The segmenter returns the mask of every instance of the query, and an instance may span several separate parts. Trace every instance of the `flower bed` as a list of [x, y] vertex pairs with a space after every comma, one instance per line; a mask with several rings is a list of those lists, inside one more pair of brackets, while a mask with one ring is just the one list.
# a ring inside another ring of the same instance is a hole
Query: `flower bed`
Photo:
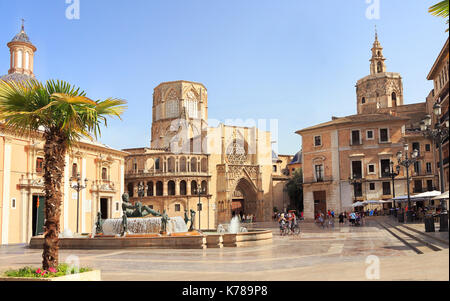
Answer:
[[16, 270], [10, 270], [6, 271], [0, 276], [0, 280], [32, 280], [30, 281], [38, 280], [48, 281], [59, 280], [100, 280], [100, 271], [95, 271], [90, 268], [80, 268], [77, 272], [77, 269], [66, 264], [60, 264], [56, 269], [52, 267], [46, 270], [40, 268], [26, 267]]

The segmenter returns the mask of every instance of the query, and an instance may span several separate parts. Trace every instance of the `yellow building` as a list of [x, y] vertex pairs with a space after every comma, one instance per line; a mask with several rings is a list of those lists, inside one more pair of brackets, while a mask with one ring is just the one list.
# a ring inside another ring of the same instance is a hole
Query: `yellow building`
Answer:
[[[124, 166], [126, 153], [122, 151], [113, 149], [100, 143], [86, 140], [81, 140], [73, 146], [70, 152], [66, 154], [63, 187], [63, 196], [61, 212], [61, 232], [67, 229], [80, 233], [91, 232], [96, 220], [97, 212], [101, 212], [103, 218], [121, 217], [121, 196], [124, 191]], [[33, 136], [20, 136], [8, 130], [0, 122], [0, 231], [1, 235], [0, 244], [28, 243], [32, 236], [42, 234], [44, 221], [43, 164], [44, 153], [43, 148], [44, 143], [41, 133], [37, 133]], [[30, 41], [22, 25], [22, 30], [7, 44], [10, 49], [11, 56], [10, 61], [11, 67], [6, 75], [0, 78], [5, 81], [19, 81], [34, 78], [33, 65], [36, 48]], [[77, 182], [77, 178], [81, 179], [81, 184], [87, 187], [78, 193], [71, 187]]]

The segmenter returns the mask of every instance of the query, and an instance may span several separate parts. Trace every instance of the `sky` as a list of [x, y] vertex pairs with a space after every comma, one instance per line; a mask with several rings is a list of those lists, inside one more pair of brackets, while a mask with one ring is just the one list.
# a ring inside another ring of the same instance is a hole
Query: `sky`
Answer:
[[[262, 120], [266, 120], [267, 127], [262, 129], [271, 130], [275, 152], [282, 154], [295, 154], [301, 147], [301, 137], [294, 131], [330, 120], [332, 116], [356, 115], [356, 81], [370, 73], [369, 64], [376, 25], [386, 61], [387, 72], [399, 72], [403, 76], [404, 104], [422, 102], [434, 86], [426, 78], [447, 37], [445, 20], [428, 14], [428, 8], [439, 0], [178, 0], [0, 0], [0, 75], [8, 73], [10, 54], [6, 44], [20, 31], [21, 19], [25, 19], [25, 29], [36, 48], [34, 71], [38, 80], [61, 79], [82, 88], [91, 99], [120, 98], [127, 100], [128, 108], [121, 120], [111, 119], [102, 131], [101, 142], [117, 149], [150, 146], [153, 89], [161, 82], [183, 80], [202, 82], [208, 90], [208, 112], [211, 125], [217, 125], [215, 121], [231, 124]], [[270, 120], [277, 120], [277, 127], [269, 127]], [[79, 1], [79, 15], [73, 9]]]

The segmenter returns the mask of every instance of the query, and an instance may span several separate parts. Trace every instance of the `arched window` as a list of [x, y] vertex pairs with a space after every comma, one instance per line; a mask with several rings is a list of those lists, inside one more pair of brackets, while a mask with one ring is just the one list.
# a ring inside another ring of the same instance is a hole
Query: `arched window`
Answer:
[[153, 196], [154, 192], [153, 191], [153, 182], [151, 181], [147, 183], [147, 196]]
[[191, 170], [189, 171], [193, 172], [197, 172], [197, 160], [196, 158], [192, 158], [191, 161]]
[[361, 102], [363, 104], [365, 104], [366, 101], [365, 97], [362, 97]]
[[22, 66], [22, 52], [20, 49], [17, 53], [17, 62], [18, 60], [17, 68], [22, 68], [23, 64]]
[[182, 180], [180, 183], [180, 195], [186, 195], [187, 193], [187, 185], [186, 181]]
[[393, 91], [391, 96], [392, 102], [392, 106], [395, 107], [397, 106], [397, 99], [395, 91], [394, 93]]
[[201, 161], [201, 171], [203, 172], [207, 172], [207, 159], [205, 158], [204, 157]]
[[102, 180], [108, 180], [108, 174], [107, 170], [108, 171], [106, 167], [103, 167], [102, 170]]
[[159, 171], [160, 169], [160, 160], [158, 157], [155, 161], [155, 169]]
[[179, 171], [182, 172], [186, 172], [186, 159], [185, 157], [181, 157], [179, 161]]
[[201, 184], [202, 194], [206, 194], [204, 195], [208, 194], [208, 186], [207, 181], [202, 181]]
[[133, 197], [134, 193], [134, 187], [133, 183], [128, 183], [127, 187], [128, 189], [128, 193], [129, 197]]
[[191, 183], [191, 195], [197, 195], [198, 191], [197, 183], [194, 179]]
[[175, 172], [175, 159], [173, 157], [169, 157], [167, 161], [168, 167], [168, 172]]
[[175, 182], [171, 180], [171, 181], [168, 182], [168, 195], [175, 195]]
[[162, 196], [163, 194], [163, 183], [160, 181], [159, 180], [156, 184], [156, 195], [158, 196]]
[[381, 73], [382, 71], [382, 64], [383, 63], [379, 62], [377, 64], [377, 73]]

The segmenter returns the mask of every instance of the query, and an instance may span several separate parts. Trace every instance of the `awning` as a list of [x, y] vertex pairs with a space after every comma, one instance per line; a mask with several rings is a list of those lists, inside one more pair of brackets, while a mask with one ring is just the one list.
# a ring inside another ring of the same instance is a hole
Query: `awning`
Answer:
[[435, 197], [441, 195], [441, 193], [442, 192], [434, 190], [436, 191], [429, 191], [412, 196], [411, 197], [411, 198], [418, 199], [427, 199]]
[[358, 202], [360, 201], [354, 203], [353, 202], [352, 207], [358, 207], [366, 205], [362, 202]]
[[432, 198], [433, 200], [448, 199], [449, 199], [449, 191], [447, 191], [437, 196]]

